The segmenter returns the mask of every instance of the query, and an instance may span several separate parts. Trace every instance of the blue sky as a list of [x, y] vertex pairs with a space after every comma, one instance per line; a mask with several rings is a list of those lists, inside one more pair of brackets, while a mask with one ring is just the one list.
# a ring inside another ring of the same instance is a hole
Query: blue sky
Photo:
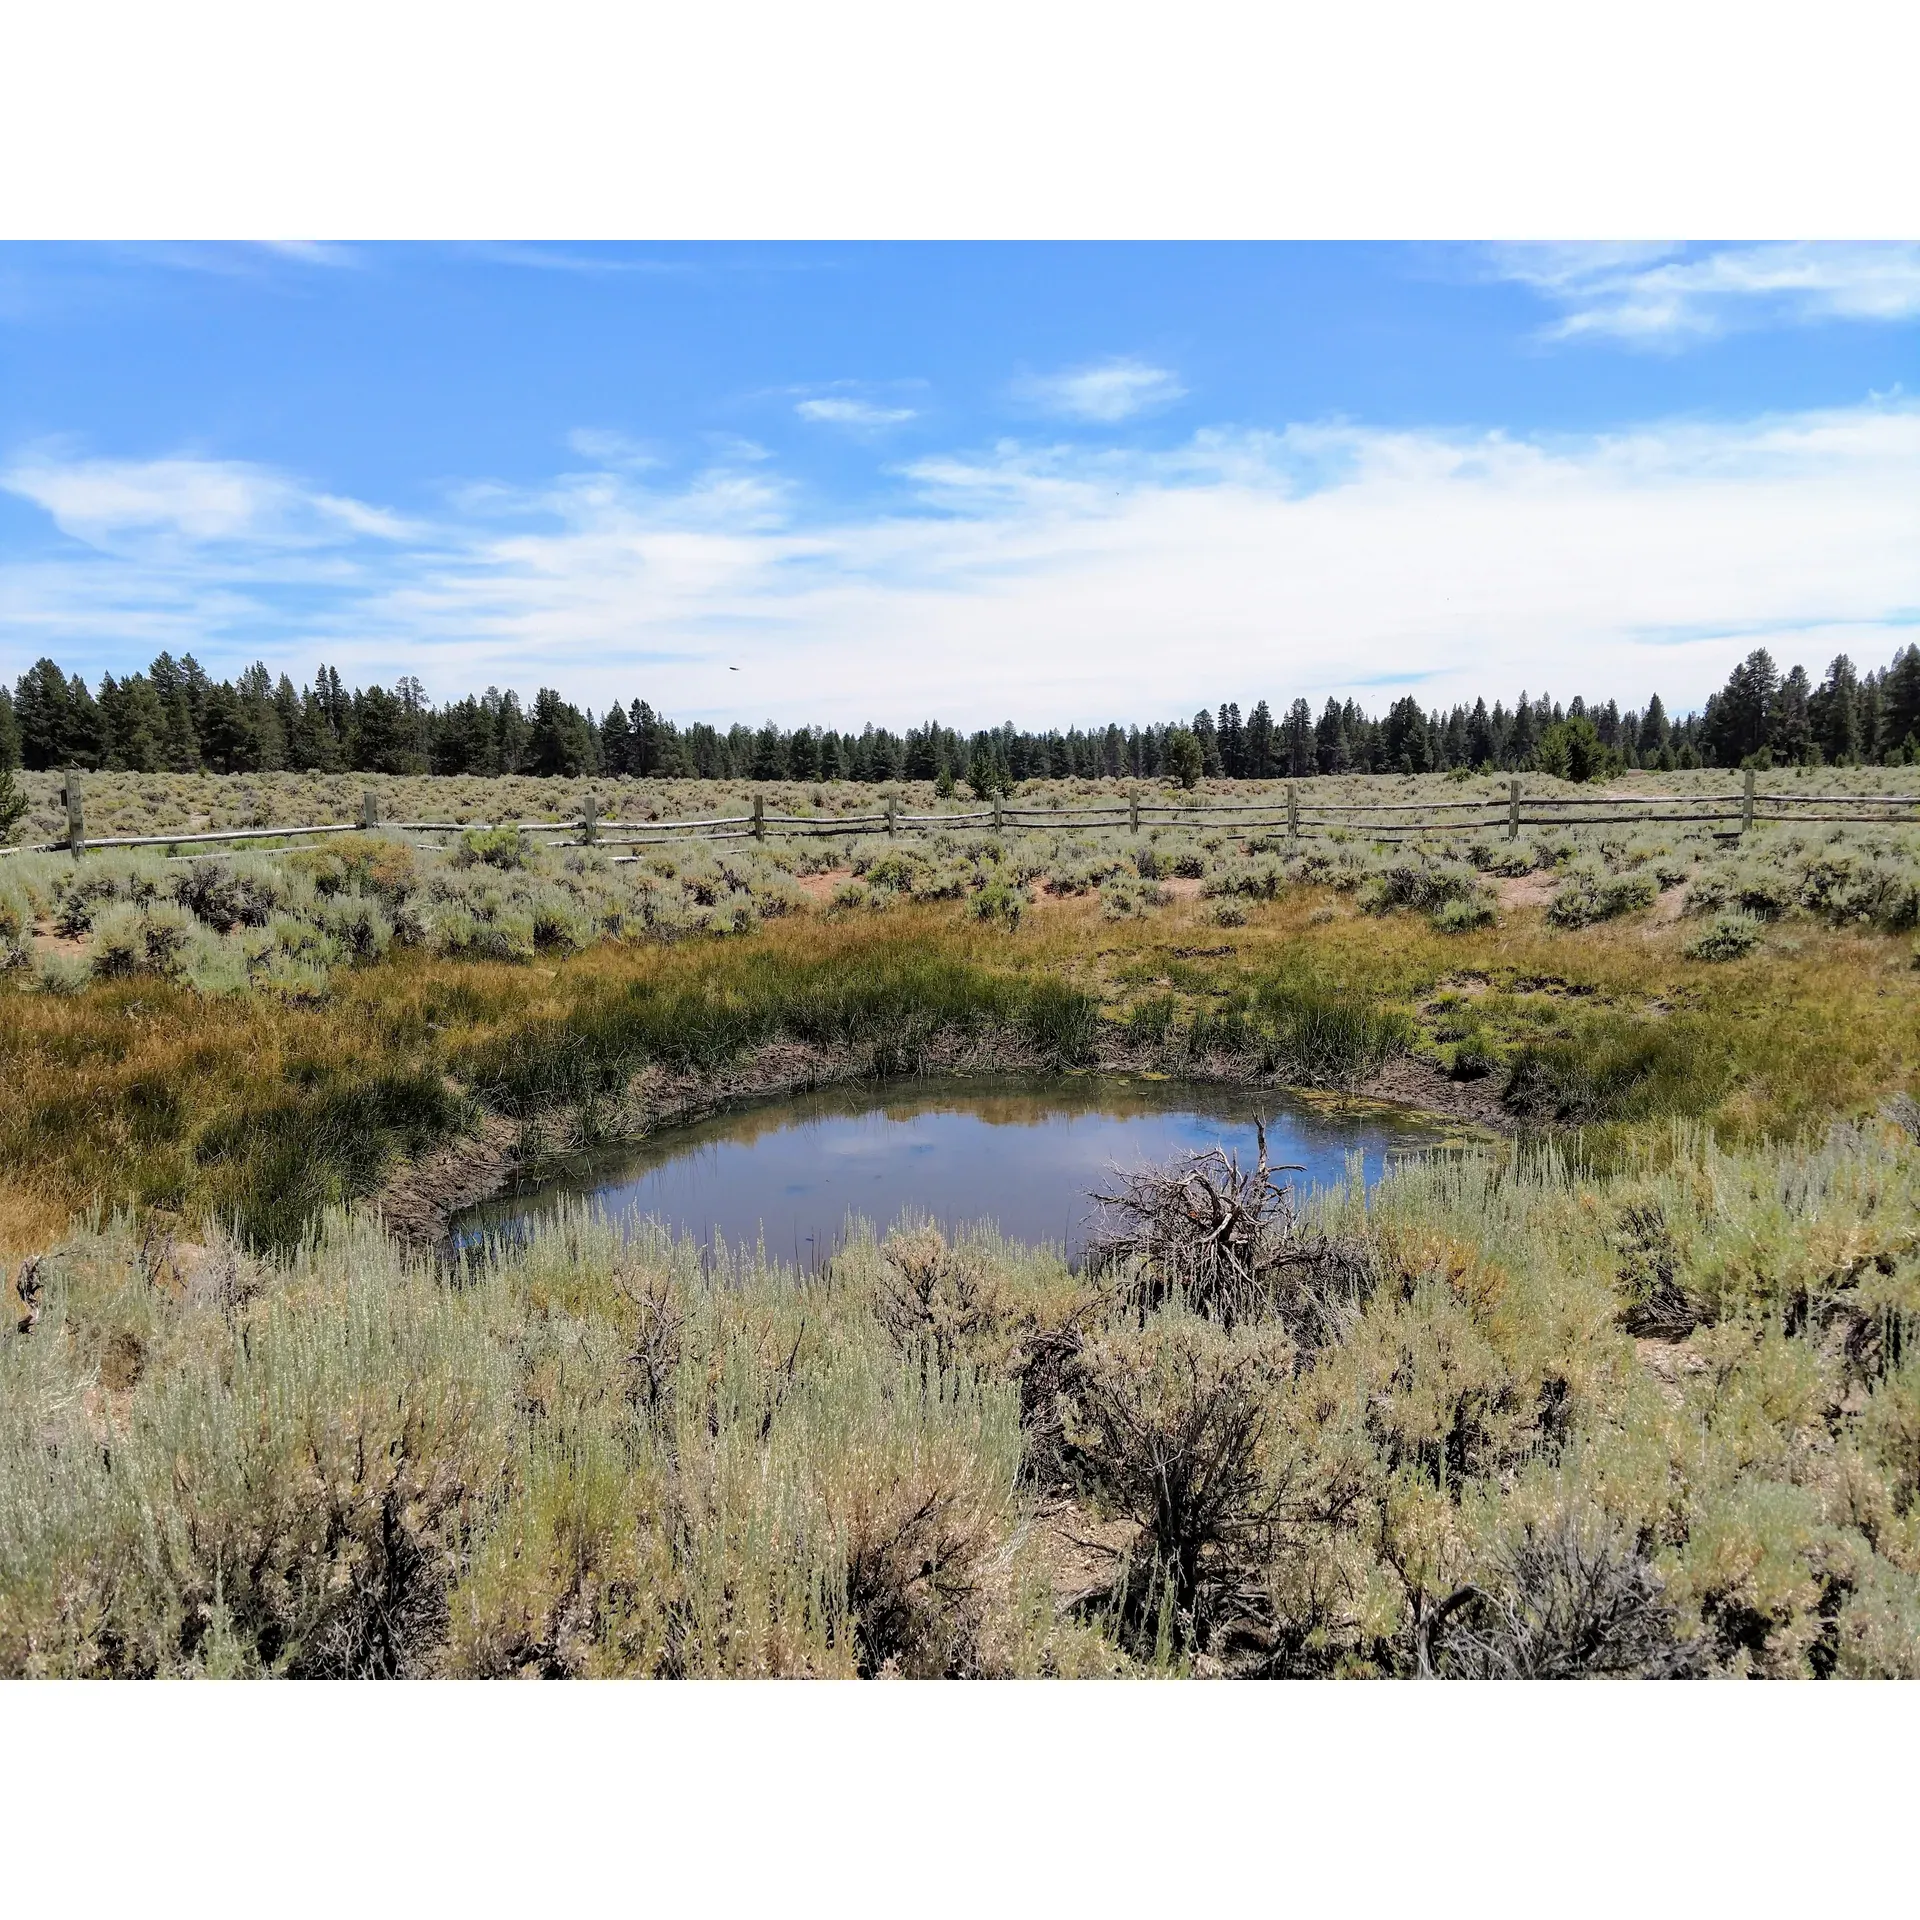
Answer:
[[553, 684], [594, 705], [642, 694], [682, 718], [1066, 723], [1189, 712], [1199, 701], [1560, 691], [1693, 704], [1755, 643], [1818, 671], [1837, 650], [1879, 663], [1920, 621], [1920, 248], [1901, 245], [1599, 247], [843, 245], [0, 247], [0, 672], [10, 678], [45, 651], [92, 674], [140, 665], [164, 644], [225, 673], [257, 657], [302, 679], [324, 658], [358, 681], [417, 673], [437, 699], [496, 684]]

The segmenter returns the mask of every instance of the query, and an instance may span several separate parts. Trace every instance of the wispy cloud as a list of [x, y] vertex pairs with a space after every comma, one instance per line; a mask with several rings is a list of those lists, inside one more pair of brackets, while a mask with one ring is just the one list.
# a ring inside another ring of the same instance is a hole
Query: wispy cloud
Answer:
[[653, 449], [616, 430], [579, 427], [568, 434], [567, 445], [585, 459], [608, 467], [636, 469], [660, 464], [660, 457]]
[[158, 538], [193, 545], [236, 543], [259, 547], [300, 547], [323, 544], [347, 534], [389, 540], [404, 540], [419, 531], [401, 517], [350, 498], [304, 487], [291, 478], [255, 464], [184, 457], [139, 461], [72, 458], [54, 446], [29, 451], [0, 473], [0, 488], [43, 507], [63, 533], [97, 547], [112, 549], [130, 540]]
[[1562, 311], [1548, 331], [1554, 338], [1606, 337], [1641, 346], [1675, 348], [1751, 326], [1839, 321], [1896, 322], [1920, 318], [1920, 245], [1904, 243], [1765, 243], [1703, 248], [1622, 245], [1509, 247], [1496, 250], [1496, 271], [1530, 286]]
[[1174, 372], [1131, 358], [1119, 358], [1050, 375], [1029, 375], [1016, 384], [1016, 396], [1041, 410], [1064, 418], [1111, 425], [1181, 399], [1185, 391]]
[[875, 430], [904, 423], [918, 416], [914, 408], [882, 405], [858, 398], [843, 396], [824, 396], [804, 399], [796, 403], [795, 412], [803, 420], [862, 430]]
[[44, 447], [9, 464], [0, 485], [41, 507], [68, 540], [15, 541], [0, 568], [0, 673], [11, 679], [43, 651], [98, 672], [183, 643], [224, 672], [257, 656], [301, 674], [322, 657], [366, 678], [417, 672], [440, 697], [495, 683], [558, 684], [595, 704], [640, 693], [680, 716], [903, 722], [936, 711], [955, 724], [1184, 712], [1202, 699], [1328, 695], [1409, 686], [1431, 703], [1528, 687], [1697, 703], [1754, 644], [1818, 670], [1835, 651], [1881, 660], [1910, 639], [1920, 591], [1920, 406], [1894, 403], [1719, 424], [1653, 423], [1625, 434], [1563, 439], [1319, 425], [1266, 434], [1220, 429], [1171, 448], [1002, 445], [914, 462], [893, 498], [858, 514], [821, 512], [770, 463], [726, 459], [672, 485], [627, 464], [592, 465], [535, 488], [469, 487], [423, 525], [252, 465], [189, 458], [115, 463]]

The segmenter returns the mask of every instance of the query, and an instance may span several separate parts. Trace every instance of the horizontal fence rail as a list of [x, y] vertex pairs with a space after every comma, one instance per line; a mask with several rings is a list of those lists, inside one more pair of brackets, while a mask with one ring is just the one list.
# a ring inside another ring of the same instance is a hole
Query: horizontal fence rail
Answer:
[[[1128, 830], [1176, 824], [1199, 830], [1214, 824], [1238, 833], [1283, 832], [1291, 839], [1339, 833], [1381, 839], [1502, 829], [1511, 840], [1524, 828], [1657, 825], [1705, 826], [1729, 840], [1760, 824], [1920, 825], [1920, 794], [1880, 794], [1760, 792], [1749, 772], [1738, 790], [1716, 794], [1529, 793], [1513, 778], [1504, 796], [1395, 802], [1317, 800], [1300, 783], [1288, 784], [1280, 798], [1259, 802], [1146, 800], [1136, 795], [1081, 807], [1039, 807], [1000, 801], [949, 812], [907, 813], [890, 797], [882, 810], [840, 815], [772, 813], [757, 796], [749, 813], [668, 820], [603, 819], [592, 809], [573, 819], [497, 822], [380, 819], [376, 793], [365, 793], [360, 820], [306, 825], [189, 829], [91, 839], [85, 834], [81, 781], [69, 774], [62, 796], [68, 828], [65, 840], [0, 852], [85, 852], [164, 847], [177, 859], [231, 857], [238, 844], [312, 839], [373, 830], [424, 835], [510, 832], [597, 847], [644, 847], [750, 839], [898, 835], [988, 826], [993, 830]], [[227, 848], [225, 853], [178, 853], [183, 848]], [[613, 864], [631, 864], [644, 854], [615, 855]], [[261, 852], [290, 852], [296, 848], [259, 846]]]

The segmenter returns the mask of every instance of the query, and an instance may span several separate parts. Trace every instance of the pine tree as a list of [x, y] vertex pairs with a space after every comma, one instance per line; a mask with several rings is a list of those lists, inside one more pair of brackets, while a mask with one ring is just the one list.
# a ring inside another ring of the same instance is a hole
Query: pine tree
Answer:
[[103, 677], [99, 701], [107, 737], [106, 765], [114, 769], [145, 773], [159, 771], [165, 764], [166, 714], [148, 677], [136, 672], [117, 684], [110, 675]]
[[1475, 767], [1486, 767], [1497, 763], [1499, 752], [1491, 718], [1483, 698], [1477, 698], [1466, 727], [1465, 762]]
[[1734, 668], [1723, 691], [1709, 699], [1704, 718], [1704, 743], [1720, 766], [1737, 766], [1767, 745], [1780, 676], [1770, 653], [1760, 647]]
[[1222, 772], [1228, 777], [1240, 778], [1246, 775], [1245, 738], [1241, 714], [1237, 703], [1227, 703], [1220, 707], [1217, 731], [1218, 748]]
[[1539, 730], [1533, 709], [1523, 688], [1519, 697], [1505, 745], [1505, 756], [1508, 764], [1516, 768], [1525, 768], [1531, 764]]
[[1880, 688], [1879, 743], [1882, 760], [1890, 764], [1912, 738], [1920, 738], [1920, 642], [1896, 654]]
[[205, 762], [214, 773], [223, 774], [256, 770], [259, 764], [257, 743], [239, 694], [229, 682], [210, 686], [203, 710], [202, 739]]
[[1770, 721], [1769, 742], [1776, 761], [1799, 766], [1810, 759], [1813, 745], [1810, 718], [1811, 684], [1804, 668], [1796, 665], [1778, 685]]
[[615, 778], [634, 772], [632, 762], [632, 731], [626, 710], [616, 701], [609, 707], [600, 724], [601, 752], [605, 772]]
[[69, 681], [53, 660], [42, 658], [16, 682], [14, 703], [22, 763], [28, 770], [43, 771], [67, 764], [69, 733], [71, 727]]
[[1299, 779], [1311, 777], [1318, 771], [1315, 749], [1315, 733], [1311, 708], [1304, 698], [1296, 698], [1289, 708], [1283, 729], [1282, 770], [1288, 778]]
[[1859, 758], [1863, 747], [1859, 723], [1859, 679], [1851, 659], [1842, 653], [1831, 662], [1824, 680], [1809, 698], [1809, 724], [1813, 740], [1826, 762], [1848, 765]]
[[1195, 714], [1190, 729], [1200, 748], [1203, 774], [1208, 777], [1220, 777], [1224, 774], [1217, 729], [1212, 715], [1204, 707]]
[[529, 771], [540, 777], [576, 777], [590, 770], [586, 718], [554, 689], [542, 688], [537, 691], [528, 729], [526, 752]]
[[1650, 698], [1640, 722], [1637, 744], [1642, 763], [1650, 766], [1657, 763], [1670, 748], [1670, 726], [1661, 698], [1656, 691]]
[[1322, 775], [1334, 775], [1346, 772], [1350, 764], [1350, 749], [1345, 730], [1343, 712], [1339, 703], [1330, 698], [1315, 728], [1317, 764]]

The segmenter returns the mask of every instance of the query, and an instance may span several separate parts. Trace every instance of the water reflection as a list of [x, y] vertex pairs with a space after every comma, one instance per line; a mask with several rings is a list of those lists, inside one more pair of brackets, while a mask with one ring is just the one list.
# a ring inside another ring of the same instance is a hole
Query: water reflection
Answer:
[[1398, 1154], [1444, 1145], [1447, 1133], [1390, 1109], [1343, 1107], [1253, 1090], [1129, 1077], [1074, 1076], [1043, 1079], [856, 1084], [731, 1110], [578, 1166], [562, 1179], [470, 1211], [454, 1223], [462, 1243], [532, 1222], [568, 1197], [587, 1196], [623, 1223], [655, 1218], [675, 1234], [748, 1246], [761, 1238], [771, 1256], [814, 1266], [839, 1243], [852, 1216], [887, 1224], [909, 1208], [952, 1226], [989, 1219], [1016, 1240], [1063, 1243], [1070, 1257], [1084, 1246], [1094, 1188], [1105, 1185], [1113, 1168], [1158, 1163], [1219, 1144], [1253, 1157], [1255, 1117], [1266, 1119], [1271, 1159], [1299, 1164], [1296, 1182], [1309, 1188], [1343, 1181], [1354, 1167], [1371, 1183]]

